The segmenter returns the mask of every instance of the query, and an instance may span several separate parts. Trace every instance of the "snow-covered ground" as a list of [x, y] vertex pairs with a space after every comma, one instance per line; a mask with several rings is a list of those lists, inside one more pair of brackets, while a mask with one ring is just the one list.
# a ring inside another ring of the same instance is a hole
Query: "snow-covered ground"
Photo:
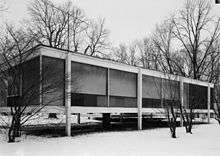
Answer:
[[177, 133], [178, 139], [173, 139], [169, 137], [169, 128], [161, 128], [148, 130], [136, 131], [114, 132], [109, 132], [89, 134], [72, 137], [46, 138], [26, 135], [26, 139], [20, 142], [10, 144], [6, 142], [0, 142], [0, 156], [14, 156], [12, 155], [21, 156], [49, 156], [47, 155], [56, 156], [77, 155], [82, 156], [147, 156], [145, 155], [152, 156], [220, 156], [220, 126], [213, 119], [212, 124], [196, 125], [193, 130], [193, 134], [186, 134], [183, 127], [178, 128]]
[[[57, 118], [48, 118], [48, 114], [40, 113], [35, 115], [28, 120], [27, 121], [24, 125], [30, 125], [47, 124], [55, 124], [64, 123], [66, 122], [66, 118], [64, 114], [61, 113], [57, 114]], [[92, 115], [81, 114], [81, 123], [90, 122], [99, 122], [96, 120], [91, 119], [93, 118]], [[11, 120], [11, 116], [8, 116], [0, 115], [0, 125], [6, 125], [10, 124]], [[77, 115], [71, 115], [71, 123], [77, 123]]]

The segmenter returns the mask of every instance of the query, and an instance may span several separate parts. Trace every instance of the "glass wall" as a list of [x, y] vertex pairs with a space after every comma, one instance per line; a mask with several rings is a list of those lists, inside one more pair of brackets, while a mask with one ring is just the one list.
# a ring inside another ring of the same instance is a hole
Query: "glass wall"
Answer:
[[166, 79], [163, 79], [151, 76], [143, 75], [143, 80], [142, 95], [143, 93], [142, 106], [145, 108], [161, 108], [167, 105], [171, 105], [172, 103], [175, 107], [176, 106], [179, 104], [180, 94], [180, 90], [179, 88], [180, 86], [178, 81]]
[[40, 89], [39, 91], [40, 83], [40, 58], [38, 57], [35, 58], [30, 60], [24, 63], [24, 68], [23, 66], [24, 72], [22, 76], [22, 90], [23, 100], [22, 100], [24, 105], [39, 105], [39, 95]]
[[39, 83], [40, 75], [40, 71], [39, 57], [36, 57], [23, 63], [19, 65], [12, 67], [7, 73], [8, 77], [7, 81], [8, 83], [7, 92], [8, 93], [3, 96], [7, 96], [7, 106], [26, 105], [35, 105], [39, 104], [39, 91], [40, 81]]
[[187, 83], [183, 83], [184, 87], [183, 96], [183, 105], [185, 108], [189, 108], [189, 84]]
[[[72, 101], [71, 105], [74, 106], [108, 107], [129, 107], [133, 108], [137, 107], [137, 74], [113, 69], [109, 69], [109, 76], [107, 69], [102, 67], [74, 62], [71, 63], [72, 73], [71, 72], [72, 80], [71, 84], [72, 90], [71, 97]], [[176, 107], [180, 105], [180, 82], [173, 80], [157, 78], [152, 76], [143, 75], [142, 90], [142, 97], [143, 95], [142, 104], [143, 108], [160, 108], [164, 106], [172, 104]], [[196, 106], [196, 108], [206, 108], [207, 104], [207, 87], [185, 83], [184, 84], [184, 91], [183, 96], [184, 104], [187, 108], [194, 103]], [[109, 88], [109, 106], [107, 96], [108, 94], [108, 86]]]
[[71, 65], [71, 80], [72, 78], [71, 85], [72, 92], [71, 97], [72, 102], [71, 105], [74, 106], [94, 106], [103, 107], [107, 106], [107, 95], [106, 97], [107, 89], [107, 69], [101, 67], [85, 64], [74, 62], [72, 62]]
[[43, 96], [43, 103], [46, 105], [50, 105], [59, 106], [64, 105], [64, 101], [65, 77], [65, 60], [54, 58], [43, 56], [42, 61], [42, 74], [43, 84], [42, 88]]
[[7, 94], [5, 94], [7, 97], [6, 96], [7, 106], [16, 106], [22, 104], [20, 103], [19, 102], [21, 98], [20, 94], [21, 84], [21, 80], [23, 75], [21, 74], [24, 72], [20, 72], [19, 69], [23, 70], [21, 69], [23, 68], [16, 66], [8, 70], [6, 76], [7, 74]]
[[163, 88], [162, 86], [163, 90], [163, 98], [169, 100], [179, 100], [180, 98], [180, 82], [178, 81], [166, 79], [163, 79], [163, 85], [162, 83]]
[[4, 81], [4, 80], [1, 79], [0, 82], [0, 107], [8, 106], [7, 105], [6, 101], [7, 102], [6, 98], [7, 100], [6, 96], [7, 98], [7, 87]]
[[163, 79], [162, 87], [163, 89], [163, 105], [166, 106], [170, 106], [179, 107], [180, 105], [180, 82], [175, 80], [165, 79]]
[[109, 77], [109, 107], [137, 107], [136, 92], [136, 84], [137, 78], [136, 74], [110, 69], [109, 72], [109, 76], [108, 76], [108, 72], [106, 68], [85, 64], [74, 62], [72, 62], [72, 106], [91, 106], [104, 107], [108, 107], [107, 93], [108, 89], [108, 77]]
[[109, 106], [112, 107], [137, 107], [137, 74], [133, 73], [126, 72], [112, 69], [110, 69], [109, 72], [109, 92], [110, 97]]
[[101, 107], [106, 107], [107, 105], [107, 100], [106, 96], [97, 95], [91, 94], [84, 94], [76, 93], [72, 93], [71, 98], [72, 102], [72, 106], [81, 106], [96, 107], [96, 106]]
[[142, 78], [142, 98], [143, 96], [142, 103], [142, 107], [145, 108], [160, 108], [162, 107], [161, 98], [161, 93], [162, 95], [161, 88], [161, 78], [157, 78], [152, 76], [143, 75]]
[[137, 74], [127, 72], [116, 70], [110, 69], [109, 74], [110, 91], [110, 95], [113, 96], [130, 97], [136, 97], [137, 95], [137, 90], [136, 92], [137, 84]]
[[131, 107], [129, 108], [135, 107], [136, 109], [137, 105], [137, 98], [132, 97], [128, 97], [114, 96], [110, 96], [110, 101], [109, 103], [110, 107], [128, 107], [126, 108]]
[[[111, 107], [124, 107], [137, 108], [137, 74], [113, 69], [109, 69], [109, 74], [107, 69], [102, 67], [74, 62], [71, 62], [71, 88], [72, 92], [71, 94], [72, 106]], [[43, 96], [42, 100], [44, 104], [49, 105], [61, 106], [64, 105], [65, 75], [65, 61], [66, 60], [43, 56], [42, 59], [42, 88]], [[178, 105], [180, 101], [180, 85], [178, 81], [168, 80], [146, 75], [143, 75], [142, 80], [142, 108], [160, 108], [172, 102], [176, 105]], [[40, 72], [40, 58], [38, 57], [28, 61], [24, 65], [25, 70], [22, 79], [22, 92], [25, 96], [24, 99], [30, 99], [29, 104], [32, 105], [39, 104]], [[184, 105], [188, 108], [192, 107], [196, 109], [207, 109], [207, 87], [186, 83], [184, 83], [184, 91], [183, 96]], [[6, 91], [11, 95], [16, 93], [19, 89], [9, 89]], [[211, 109], [213, 106], [213, 89], [211, 89]], [[6, 99], [1, 98], [0, 105], [4, 107]], [[6, 88], [2, 87], [0, 91], [1, 95], [4, 95]], [[109, 106], [107, 96], [109, 93]], [[9, 103], [12, 99], [8, 99]]]
[[210, 109], [214, 109], [214, 88], [211, 88], [210, 90], [211, 92], [210, 99], [211, 97], [210, 102], [211, 102], [210, 105]]
[[192, 107], [194, 109], [207, 109], [207, 87], [203, 86], [201, 86], [193, 84], [189, 84], [189, 107]]

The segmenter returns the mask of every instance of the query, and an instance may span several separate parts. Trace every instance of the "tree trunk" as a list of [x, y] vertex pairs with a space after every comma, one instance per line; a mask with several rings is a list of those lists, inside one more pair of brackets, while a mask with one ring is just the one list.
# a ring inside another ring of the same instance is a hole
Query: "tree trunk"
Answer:
[[189, 117], [185, 126], [186, 130], [186, 133], [192, 133], [192, 121], [191, 117]]
[[176, 128], [173, 128], [172, 133], [172, 138], [176, 138]]
[[13, 128], [10, 128], [8, 134], [8, 142], [10, 143], [15, 142], [15, 138], [14, 133], [12, 129]]
[[15, 132], [15, 137], [20, 137], [21, 135], [21, 130], [20, 117], [18, 117], [15, 119], [14, 132], [15, 130], [14, 134]]
[[15, 142], [15, 133], [14, 129], [15, 125], [15, 119], [13, 115], [11, 125], [8, 132], [8, 142], [10, 143]]

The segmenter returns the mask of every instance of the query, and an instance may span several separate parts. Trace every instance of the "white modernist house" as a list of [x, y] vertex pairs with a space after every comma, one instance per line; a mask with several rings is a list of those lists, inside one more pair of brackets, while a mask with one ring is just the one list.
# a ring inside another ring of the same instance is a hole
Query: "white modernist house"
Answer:
[[[183, 77], [166, 74], [156, 71], [128, 65], [109, 60], [83, 55], [79, 53], [75, 53], [65, 50], [47, 47], [47, 46], [40, 45], [34, 48], [34, 54], [28, 61], [27, 66], [35, 67], [32, 71], [30, 68], [26, 79], [23, 77], [24, 85], [26, 81], [31, 81], [32, 77], [38, 76], [43, 78], [44, 82], [39, 84], [39, 92], [42, 92], [47, 85], [51, 83], [58, 82], [61, 84], [56, 91], [40, 94], [38, 98], [39, 103], [43, 105], [52, 99], [59, 97], [62, 97], [49, 103], [47, 107], [59, 107], [65, 109], [66, 119], [66, 127], [67, 135], [70, 135], [70, 119], [71, 113], [101, 113], [105, 114], [114, 113], [138, 113], [138, 129], [142, 129], [142, 114], [149, 113], [155, 113], [163, 109], [161, 108], [168, 103], [174, 101], [179, 102], [182, 106], [189, 107], [189, 105], [195, 105], [196, 110], [207, 114], [209, 121], [212, 104], [211, 96], [212, 92], [213, 84]], [[2, 101], [1, 106], [7, 106]], [[46, 75], [49, 71], [53, 74]]]

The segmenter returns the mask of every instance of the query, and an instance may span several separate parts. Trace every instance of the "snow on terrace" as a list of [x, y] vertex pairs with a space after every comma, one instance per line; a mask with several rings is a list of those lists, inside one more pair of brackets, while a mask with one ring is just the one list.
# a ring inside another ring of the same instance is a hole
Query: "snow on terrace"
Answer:
[[209, 156], [220, 156], [220, 126], [214, 121], [212, 121], [212, 124], [200, 125], [196, 125], [193, 130], [193, 134], [186, 134], [183, 128], [178, 128], [177, 133], [178, 139], [173, 139], [169, 137], [169, 128], [161, 128], [149, 130], [137, 131], [115, 132], [97, 133], [84, 135], [73, 137], [48, 138], [28, 136], [24, 141], [11, 144], [4, 142], [0, 142], [0, 156], [11, 156], [15, 155], [20, 156], [42, 156], [46, 155], [61, 156], [73, 155], [80, 156], [145, 156], [153, 156]]

